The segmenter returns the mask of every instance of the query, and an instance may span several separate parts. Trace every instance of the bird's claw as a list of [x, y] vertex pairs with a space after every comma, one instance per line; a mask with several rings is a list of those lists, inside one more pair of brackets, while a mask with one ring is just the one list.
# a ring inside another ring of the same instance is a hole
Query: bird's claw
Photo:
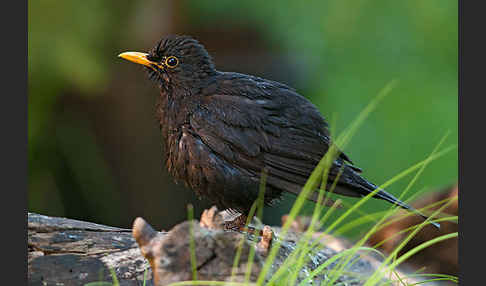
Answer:
[[257, 249], [260, 254], [264, 256], [266, 256], [267, 255], [271, 245], [273, 237], [273, 233], [272, 229], [268, 226], [264, 226], [264, 227], [260, 232], [261, 238], [257, 245]]
[[199, 223], [201, 227], [203, 227], [214, 230], [219, 229], [224, 229], [224, 225], [225, 223], [221, 214], [218, 210], [216, 206], [214, 206], [209, 209], [205, 209], [202, 214]]

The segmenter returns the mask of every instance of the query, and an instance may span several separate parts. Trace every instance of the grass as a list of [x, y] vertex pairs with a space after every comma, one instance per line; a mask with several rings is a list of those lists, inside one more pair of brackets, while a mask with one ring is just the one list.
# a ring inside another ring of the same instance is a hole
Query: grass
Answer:
[[[194, 226], [192, 223], [189, 225], [190, 229], [190, 258], [192, 274], [193, 280], [197, 280], [197, 265], [195, 249], [194, 232]], [[188, 218], [191, 222], [194, 218], [194, 212], [193, 207], [190, 203], [187, 208], [188, 212]]]
[[[236, 269], [240, 262], [242, 249], [245, 240], [243, 236], [238, 247], [233, 264], [233, 270], [230, 282], [222, 281], [205, 281], [197, 280], [194, 240], [191, 236], [191, 262], [193, 273], [193, 281], [183, 281], [170, 284], [169, 286], [198, 285], [262, 285], [271, 286], [296, 285], [300, 286], [311, 285], [311, 280], [318, 275], [326, 274], [328, 279], [320, 285], [339, 285], [338, 279], [345, 274], [357, 280], [362, 281], [364, 286], [383, 285], [391, 285], [391, 281], [384, 278], [394, 277], [400, 285], [418, 285], [433, 281], [446, 281], [459, 282], [456, 276], [437, 274], [413, 273], [409, 274], [405, 277], [400, 277], [397, 271], [398, 266], [417, 253], [428, 247], [445, 240], [457, 237], [457, 232], [443, 235], [425, 242], [415, 247], [398, 257], [398, 254], [413, 237], [426, 225], [433, 221], [437, 222], [448, 221], [457, 222], [457, 216], [444, 215], [440, 212], [455, 200], [453, 199], [435, 203], [420, 210], [424, 211], [432, 207], [439, 206], [428, 218], [421, 223], [394, 234], [409, 233], [390, 254], [385, 255], [377, 249], [385, 240], [373, 246], [365, 246], [369, 237], [395, 220], [387, 221], [399, 208], [393, 204], [387, 211], [370, 214], [364, 214], [358, 208], [369, 200], [379, 189], [362, 198], [352, 205], [341, 215], [324, 229], [318, 238], [312, 241], [312, 237], [322, 228], [336, 208], [339, 200], [329, 209], [322, 214], [324, 206], [335, 185], [331, 187], [329, 192], [324, 192], [330, 167], [338, 153], [337, 145], [342, 149], [350, 142], [352, 137], [368, 116], [391, 91], [398, 81], [391, 81], [368, 105], [358, 116], [354, 122], [340, 135], [313, 171], [291, 209], [287, 219], [282, 227], [279, 235], [280, 239], [274, 240], [261, 270], [255, 282], [249, 282], [256, 248], [251, 246], [243, 283], [233, 281]], [[299, 282], [298, 275], [309, 259], [313, 252], [321, 249], [325, 246], [320, 242], [327, 234], [342, 235], [355, 227], [370, 222], [374, 222], [373, 226], [350, 248], [338, 253], [310, 272], [306, 278]], [[314, 190], [319, 190], [318, 202], [314, 206], [310, 224], [297, 243], [294, 251], [288, 256], [279, 269], [270, 275], [271, 267], [281, 246], [282, 240], [286, 235], [292, 223], [301, 212], [307, 196]], [[441, 148], [448, 134], [447, 133], [426, 158], [402, 171], [378, 187], [385, 188], [415, 172], [412, 178], [400, 196], [399, 200], [410, 191], [428, 165], [456, 148], [456, 146]], [[373, 253], [382, 257], [382, 263], [371, 275], [365, 276], [348, 272], [349, 266], [356, 262], [356, 256]], [[254, 203], [248, 217], [251, 218], [256, 213], [256, 217], [261, 219], [263, 211], [263, 197], [265, 186], [266, 173], [262, 173], [262, 177], [258, 199]], [[361, 213], [360, 217], [344, 224], [345, 219], [353, 213]], [[406, 283], [407, 278], [423, 278], [423, 281], [410, 284]], [[189, 218], [192, 219], [192, 211], [189, 207]], [[112, 285], [117, 285], [114, 277]], [[88, 284], [91, 286], [108, 284]], [[408, 212], [405, 216], [416, 214]], [[249, 218], [245, 224], [251, 223]]]

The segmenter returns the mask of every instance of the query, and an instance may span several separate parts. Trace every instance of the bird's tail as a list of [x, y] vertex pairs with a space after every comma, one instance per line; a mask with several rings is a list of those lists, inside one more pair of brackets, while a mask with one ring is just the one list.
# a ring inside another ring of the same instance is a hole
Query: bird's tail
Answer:
[[[397, 205], [420, 216], [425, 219], [428, 219], [428, 217], [413, 207], [401, 201], [391, 194], [387, 192], [383, 189], [379, 188], [375, 185], [362, 178], [362, 183], [360, 179], [360, 186], [364, 188], [365, 188], [368, 193], [373, 191], [378, 188], [380, 190], [375, 193], [374, 197], [377, 198], [384, 200]], [[439, 229], [440, 229], [440, 224], [435, 222], [430, 222], [432, 225]]]

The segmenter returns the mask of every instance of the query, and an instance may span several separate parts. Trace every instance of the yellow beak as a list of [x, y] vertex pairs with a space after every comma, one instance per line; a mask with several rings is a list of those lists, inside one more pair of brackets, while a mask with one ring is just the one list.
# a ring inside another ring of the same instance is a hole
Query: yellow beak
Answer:
[[132, 62], [150, 67], [154, 69], [155, 71], [154, 65], [162, 69], [163, 67], [158, 63], [151, 61], [147, 59], [148, 54], [147, 53], [135, 52], [125, 52], [120, 54], [117, 56]]

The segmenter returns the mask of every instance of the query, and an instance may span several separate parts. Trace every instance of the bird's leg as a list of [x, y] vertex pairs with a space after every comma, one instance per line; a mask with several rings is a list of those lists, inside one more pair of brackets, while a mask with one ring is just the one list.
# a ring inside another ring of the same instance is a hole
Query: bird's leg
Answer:
[[247, 226], [246, 225], [247, 216], [241, 215], [231, 221], [225, 222], [225, 229], [229, 230], [233, 230], [247, 233], [259, 237], [259, 240], [256, 246], [258, 253], [264, 256], [267, 255], [273, 239], [273, 232], [271, 228], [266, 225], [261, 229], [257, 229], [253, 227]]
[[201, 216], [200, 221], [200, 226], [210, 229], [218, 229], [238, 231], [246, 231], [245, 224], [246, 224], [247, 216], [239, 213], [228, 211], [218, 211], [217, 207], [215, 205], [209, 209], [204, 210]]
[[230, 215], [229, 215], [225, 217], [223, 225], [224, 230], [230, 230], [234, 231], [245, 232], [250, 234], [262, 236], [262, 231], [257, 229], [253, 227], [247, 226], [246, 223], [248, 219], [248, 216], [244, 214], [238, 213], [237, 214], [236, 218], [234, 212], [231, 217]]

